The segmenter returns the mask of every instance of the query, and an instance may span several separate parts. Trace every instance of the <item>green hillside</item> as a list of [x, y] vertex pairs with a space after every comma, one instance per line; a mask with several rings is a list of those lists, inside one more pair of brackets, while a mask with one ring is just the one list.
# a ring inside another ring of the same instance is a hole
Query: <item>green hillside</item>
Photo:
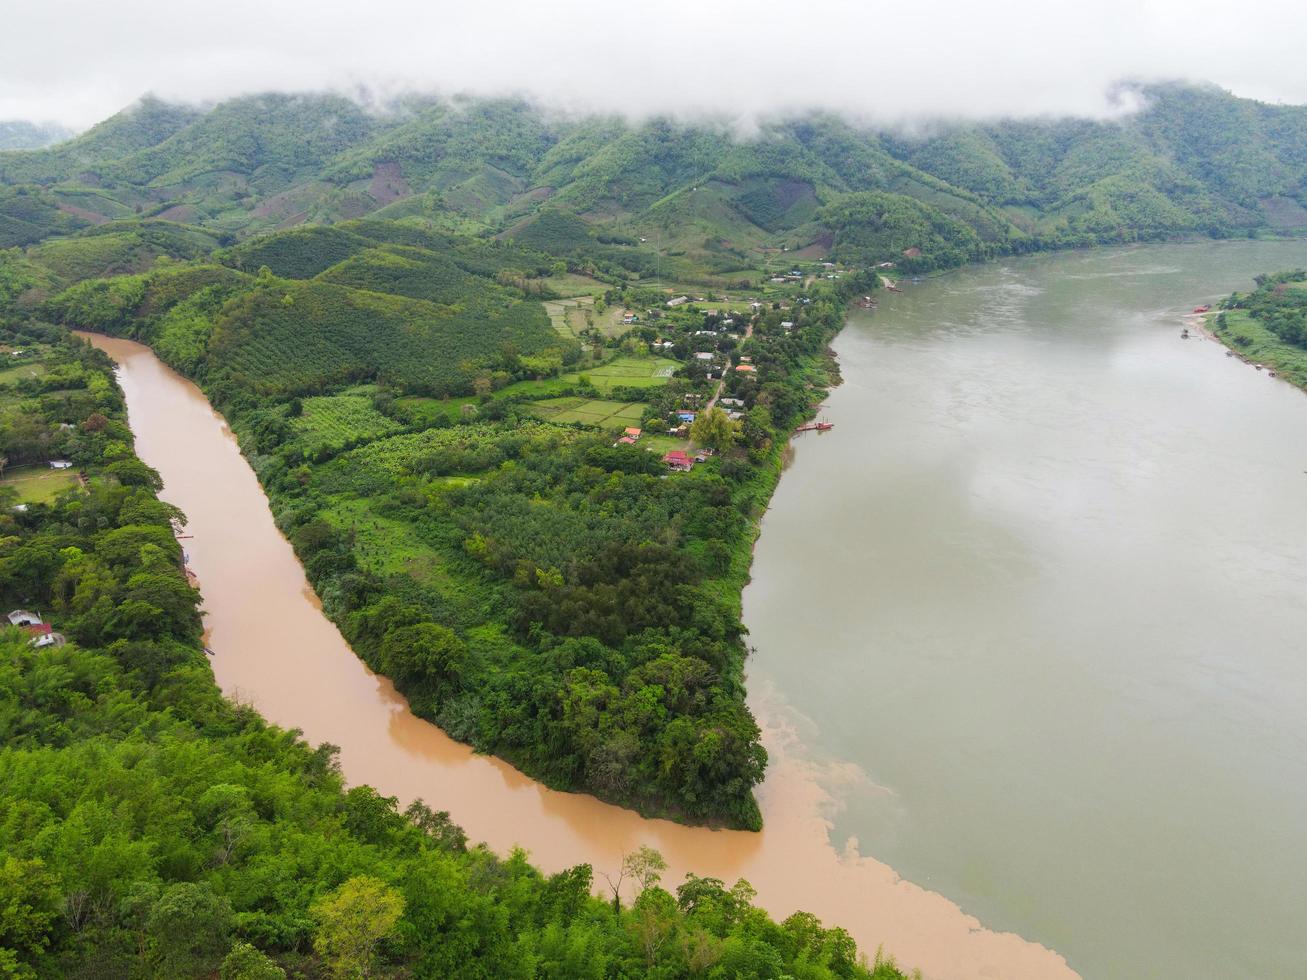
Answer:
[[[1139, 88], [1145, 109], [1110, 123], [1072, 119], [936, 125], [911, 135], [866, 128], [826, 114], [772, 122], [745, 139], [718, 128], [661, 120], [632, 123], [613, 117], [579, 118], [554, 115], [522, 101], [408, 97], [377, 113], [338, 97], [265, 95], [236, 99], [201, 112], [148, 99], [72, 140], [44, 150], [0, 153], [0, 186], [28, 188], [25, 209], [0, 206], [0, 241], [21, 245], [90, 222], [136, 215], [162, 217], [238, 237], [301, 224], [334, 224], [374, 214], [442, 231], [509, 234], [532, 247], [643, 275], [651, 264], [598, 246], [644, 242], [678, 274], [725, 279], [737, 271], [761, 268], [778, 247], [815, 255], [859, 232], [833, 223], [857, 212], [829, 206], [843, 195], [866, 192], [903, 195], [964, 224], [997, 252], [1200, 234], [1220, 236], [1307, 228], [1307, 108], [1263, 105], [1210, 88], [1170, 84]], [[939, 252], [926, 241], [882, 233], [878, 260], [891, 261], [905, 249]], [[969, 251], [965, 245], [931, 259], [945, 265]]]

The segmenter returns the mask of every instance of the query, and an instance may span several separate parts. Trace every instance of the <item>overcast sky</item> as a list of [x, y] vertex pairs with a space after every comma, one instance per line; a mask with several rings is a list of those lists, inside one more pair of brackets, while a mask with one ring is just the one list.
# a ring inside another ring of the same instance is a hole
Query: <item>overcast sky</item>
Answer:
[[1209, 80], [1247, 97], [1307, 104], [1307, 5], [1298, 0], [1100, 0], [1070, 3], [1059, 0], [962, 0], [779, 2], [772, 0], [458, 0], [356, 0], [347, 5], [324, 0], [5, 0], [0, 8], [0, 117], [58, 121], [84, 128], [150, 91], [173, 100], [206, 101], [257, 90], [431, 90], [485, 94], [520, 92], [574, 109], [723, 114], [741, 118], [818, 106], [882, 121], [937, 117], [1049, 114], [1101, 115], [1111, 111], [1110, 84], [1124, 78]]

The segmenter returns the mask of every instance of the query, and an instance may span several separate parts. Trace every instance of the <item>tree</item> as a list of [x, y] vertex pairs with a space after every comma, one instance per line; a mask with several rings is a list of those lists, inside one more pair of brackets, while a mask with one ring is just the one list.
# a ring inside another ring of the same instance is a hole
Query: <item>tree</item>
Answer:
[[641, 892], [658, 883], [663, 871], [667, 870], [667, 864], [659, 851], [647, 845], [641, 845], [635, 852], [624, 854], [620, 872], [615, 879], [605, 872], [604, 875], [613, 891], [613, 906], [620, 909], [620, 889], [625, 879], [629, 877], [639, 884]]
[[720, 451], [727, 449], [734, 443], [736, 436], [736, 428], [734, 424], [723, 410], [715, 406], [713, 408], [698, 415], [691, 427], [690, 436], [695, 443]]
[[461, 675], [466, 657], [466, 645], [450, 628], [435, 623], [423, 622], [394, 629], [385, 634], [381, 644], [381, 666], [386, 675], [397, 679], [437, 684], [456, 682]]
[[314, 904], [312, 911], [319, 924], [314, 940], [314, 949], [327, 960], [333, 975], [337, 977], [371, 977], [378, 944], [393, 932], [404, 910], [405, 902], [401, 894], [381, 880], [367, 875], [352, 878]]
[[161, 974], [168, 976], [191, 976], [208, 972], [216, 959], [226, 947], [231, 910], [227, 900], [217, 895], [204, 883], [182, 882], [169, 886], [155, 903], [148, 916], [146, 926]]
[[[56, 879], [46, 869], [41, 860], [22, 860], [7, 855], [0, 864], [0, 947], [8, 947], [20, 955], [32, 956], [44, 950], [49, 943], [50, 933], [57, 919], [60, 902]], [[0, 975], [6, 975], [2, 961], [0, 963]]]
[[286, 973], [265, 954], [247, 942], [236, 942], [223, 961], [219, 975], [221, 980], [285, 980]]

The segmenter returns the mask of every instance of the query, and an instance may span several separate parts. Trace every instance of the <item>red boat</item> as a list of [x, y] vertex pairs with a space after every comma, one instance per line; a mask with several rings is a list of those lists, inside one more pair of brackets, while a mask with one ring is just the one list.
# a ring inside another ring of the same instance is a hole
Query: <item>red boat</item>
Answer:
[[1192, 312], [1195, 314], [1209, 313], [1211, 309], [1210, 305], [1203, 305], [1193, 308]]

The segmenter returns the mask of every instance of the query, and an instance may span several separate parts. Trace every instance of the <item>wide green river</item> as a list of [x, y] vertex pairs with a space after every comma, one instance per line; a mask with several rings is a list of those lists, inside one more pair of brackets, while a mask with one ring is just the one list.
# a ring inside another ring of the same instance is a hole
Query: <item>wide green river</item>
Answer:
[[1179, 339], [1185, 312], [1250, 283], [1255, 273], [1307, 265], [1307, 241], [1167, 245], [1038, 256], [959, 271], [879, 296], [879, 310], [857, 313], [835, 344], [844, 377], [823, 410], [834, 431], [802, 436], [764, 523], [744, 612], [757, 652], [748, 669], [753, 701], [788, 719], [837, 800], [832, 836], [955, 901], [987, 925], [1053, 947], [1086, 977], [1307, 977], [1307, 395], [1230, 357], [1211, 339]]

